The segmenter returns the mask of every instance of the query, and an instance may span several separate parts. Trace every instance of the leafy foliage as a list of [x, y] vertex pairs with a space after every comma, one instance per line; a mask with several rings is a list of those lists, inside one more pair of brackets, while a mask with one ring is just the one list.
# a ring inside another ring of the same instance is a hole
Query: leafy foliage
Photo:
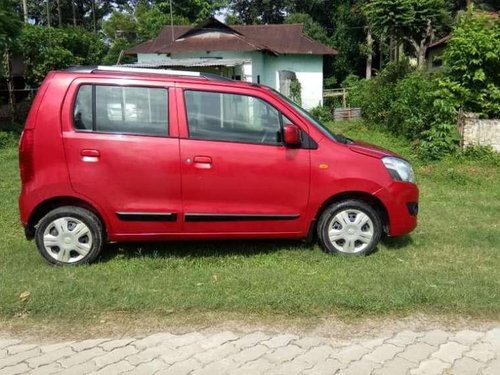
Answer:
[[433, 107], [434, 95], [433, 95], [436, 88], [436, 81], [429, 78], [422, 73], [416, 72], [410, 74], [395, 85], [394, 90], [394, 99], [391, 104], [390, 116], [388, 118], [388, 127], [394, 134], [403, 135], [410, 139], [414, 140], [419, 139], [423, 131], [426, 131], [432, 123], [434, 115], [429, 109]]
[[15, 10], [15, 3], [11, 0], [0, 0], [0, 49], [7, 47], [16, 36], [20, 33], [22, 25], [21, 21], [18, 14]]
[[310, 112], [314, 118], [318, 119], [320, 122], [325, 123], [331, 122], [333, 117], [330, 110], [327, 106], [323, 106], [319, 105], [321, 106], [314, 107]]
[[290, 99], [299, 105], [303, 104], [302, 103], [302, 97], [301, 92], [302, 94], [302, 89], [300, 81], [297, 79], [293, 79], [290, 84]]
[[458, 136], [456, 128], [457, 115], [461, 104], [458, 99], [461, 88], [444, 77], [436, 76], [432, 77], [420, 72], [413, 71], [407, 63], [391, 63], [378, 76], [371, 80], [354, 80], [350, 78], [350, 88], [349, 100], [352, 106], [360, 106], [363, 111], [363, 116], [373, 123], [384, 127], [392, 133], [402, 136], [411, 141], [417, 148], [421, 157], [425, 159], [438, 159], [455, 151], [458, 143]]
[[458, 94], [463, 104], [464, 110], [479, 113], [485, 116], [500, 118], [500, 19], [469, 13], [462, 18], [453, 32], [452, 37], [448, 44], [444, 58], [446, 73], [450, 80], [462, 88]]
[[387, 126], [390, 120], [392, 103], [396, 100], [396, 95], [395, 88], [399, 80], [405, 77], [412, 69], [406, 59], [398, 63], [397, 62], [389, 63], [384, 70], [382, 70], [378, 76], [371, 80], [354, 80], [351, 75], [349, 84], [352, 89], [349, 94], [349, 101], [351, 106], [362, 107], [363, 115], [370, 123], [381, 124]]
[[8, 132], [0, 130], [0, 150], [5, 148], [14, 147], [16, 146], [19, 140], [17, 136], [12, 132]]
[[104, 44], [98, 37], [91, 33], [80, 27], [54, 28], [49, 28], [31, 25], [26, 25], [17, 41], [17, 50], [23, 55], [26, 66], [26, 81], [36, 87], [43, 79], [48, 71], [52, 70], [65, 68], [72, 65], [98, 64], [102, 58], [104, 50]]
[[365, 11], [371, 30], [382, 40], [389, 38], [399, 43], [406, 42], [413, 48], [417, 59], [418, 68], [423, 68], [427, 46], [435, 33], [441, 29], [445, 29], [451, 21], [448, 8], [444, 0], [374, 0], [366, 5]]
[[244, 24], [255, 24], [260, 23], [264, 24], [269, 23], [282, 23], [287, 13], [292, 9], [293, 1], [291, 0], [232, 0], [230, 3], [230, 9]]
[[[137, 26], [138, 41], [144, 41], [156, 37], [164, 26], [170, 24], [171, 22], [170, 14], [165, 12], [161, 7], [157, 6], [150, 7], [142, 6], [136, 8], [135, 15]], [[177, 25], [187, 25], [191, 23], [190, 18], [176, 14], [173, 15], [173, 23]]]
[[323, 43], [328, 45], [332, 43], [324, 28], [309, 15], [304, 13], [292, 13], [285, 18], [284, 23], [289, 24], [293, 24], [300, 23], [304, 24], [304, 33], [311, 38], [315, 40]]

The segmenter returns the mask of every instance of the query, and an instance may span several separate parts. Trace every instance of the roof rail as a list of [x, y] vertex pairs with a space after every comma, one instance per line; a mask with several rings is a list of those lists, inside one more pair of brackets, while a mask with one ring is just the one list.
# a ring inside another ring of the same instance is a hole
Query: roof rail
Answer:
[[75, 66], [65, 69], [65, 71], [72, 72], [86, 73], [109, 72], [143, 73], [166, 75], [184, 76], [204, 78], [209, 80], [226, 81], [234, 81], [230, 78], [225, 77], [212, 73], [204, 73], [193, 71], [174, 70], [168, 69], [145, 68], [125, 67], [117, 65], [111, 66], [99, 66], [96, 65], [92, 66]]
[[96, 71], [94, 70], [101, 71], [119, 72], [142, 73], [159, 74], [166, 75], [178, 75], [199, 77], [202, 76], [200, 72], [163, 69], [138, 68], [130, 67], [123, 67], [114, 65], [116, 66], [97, 66], [92, 72]]

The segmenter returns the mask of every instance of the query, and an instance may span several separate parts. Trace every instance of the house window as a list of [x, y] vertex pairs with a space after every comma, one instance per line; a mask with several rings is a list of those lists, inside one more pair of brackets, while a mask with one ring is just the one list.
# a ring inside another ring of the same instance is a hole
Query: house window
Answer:
[[282, 117], [279, 111], [261, 99], [250, 96], [211, 92], [191, 91], [185, 91], [186, 110], [188, 118], [189, 134], [191, 139], [197, 139], [275, 145], [281, 144], [281, 135]]
[[132, 87], [93, 85], [82, 85], [79, 89], [74, 108], [74, 126], [78, 130], [113, 133], [164, 136], [168, 136], [168, 97], [166, 89], [158, 88]]

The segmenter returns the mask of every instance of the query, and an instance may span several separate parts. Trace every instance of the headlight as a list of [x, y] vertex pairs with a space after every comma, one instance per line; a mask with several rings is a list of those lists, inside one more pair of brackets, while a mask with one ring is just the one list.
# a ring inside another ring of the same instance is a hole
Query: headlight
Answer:
[[414, 172], [410, 164], [404, 160], [394, 157], [383, 157], [382, 161], [387, 169], [394, 180], [401, 181], [410, 182], [415, 183], [415, 177]]

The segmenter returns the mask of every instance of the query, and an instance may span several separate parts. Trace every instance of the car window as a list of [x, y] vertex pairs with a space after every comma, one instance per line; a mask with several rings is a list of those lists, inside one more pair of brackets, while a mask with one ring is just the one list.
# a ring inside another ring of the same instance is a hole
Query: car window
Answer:
[[80, 87], [75, 103], [73, 112], [74, 118], [74, 124], [76, 129], [83, 130], [92, 130], [93, 125], [92, 106], [92, 87], [89, 85], [85, 85]]
[[193, 91], [185, 91], [185, 98], [190, 138], [195, 139], [214, 140], [276, 145], [281, 144], [281, 115], [279, 111], [261, 99], [250, 96], [224, 93]]
[[76, 129], [125, 134], [156, 135], [168, 136], [168, 97], [166, 89], [157, 88], [128, 87], [96, 85], [82, 85], [79, 90], [75, 104], [74, 113], [74, 123]]

